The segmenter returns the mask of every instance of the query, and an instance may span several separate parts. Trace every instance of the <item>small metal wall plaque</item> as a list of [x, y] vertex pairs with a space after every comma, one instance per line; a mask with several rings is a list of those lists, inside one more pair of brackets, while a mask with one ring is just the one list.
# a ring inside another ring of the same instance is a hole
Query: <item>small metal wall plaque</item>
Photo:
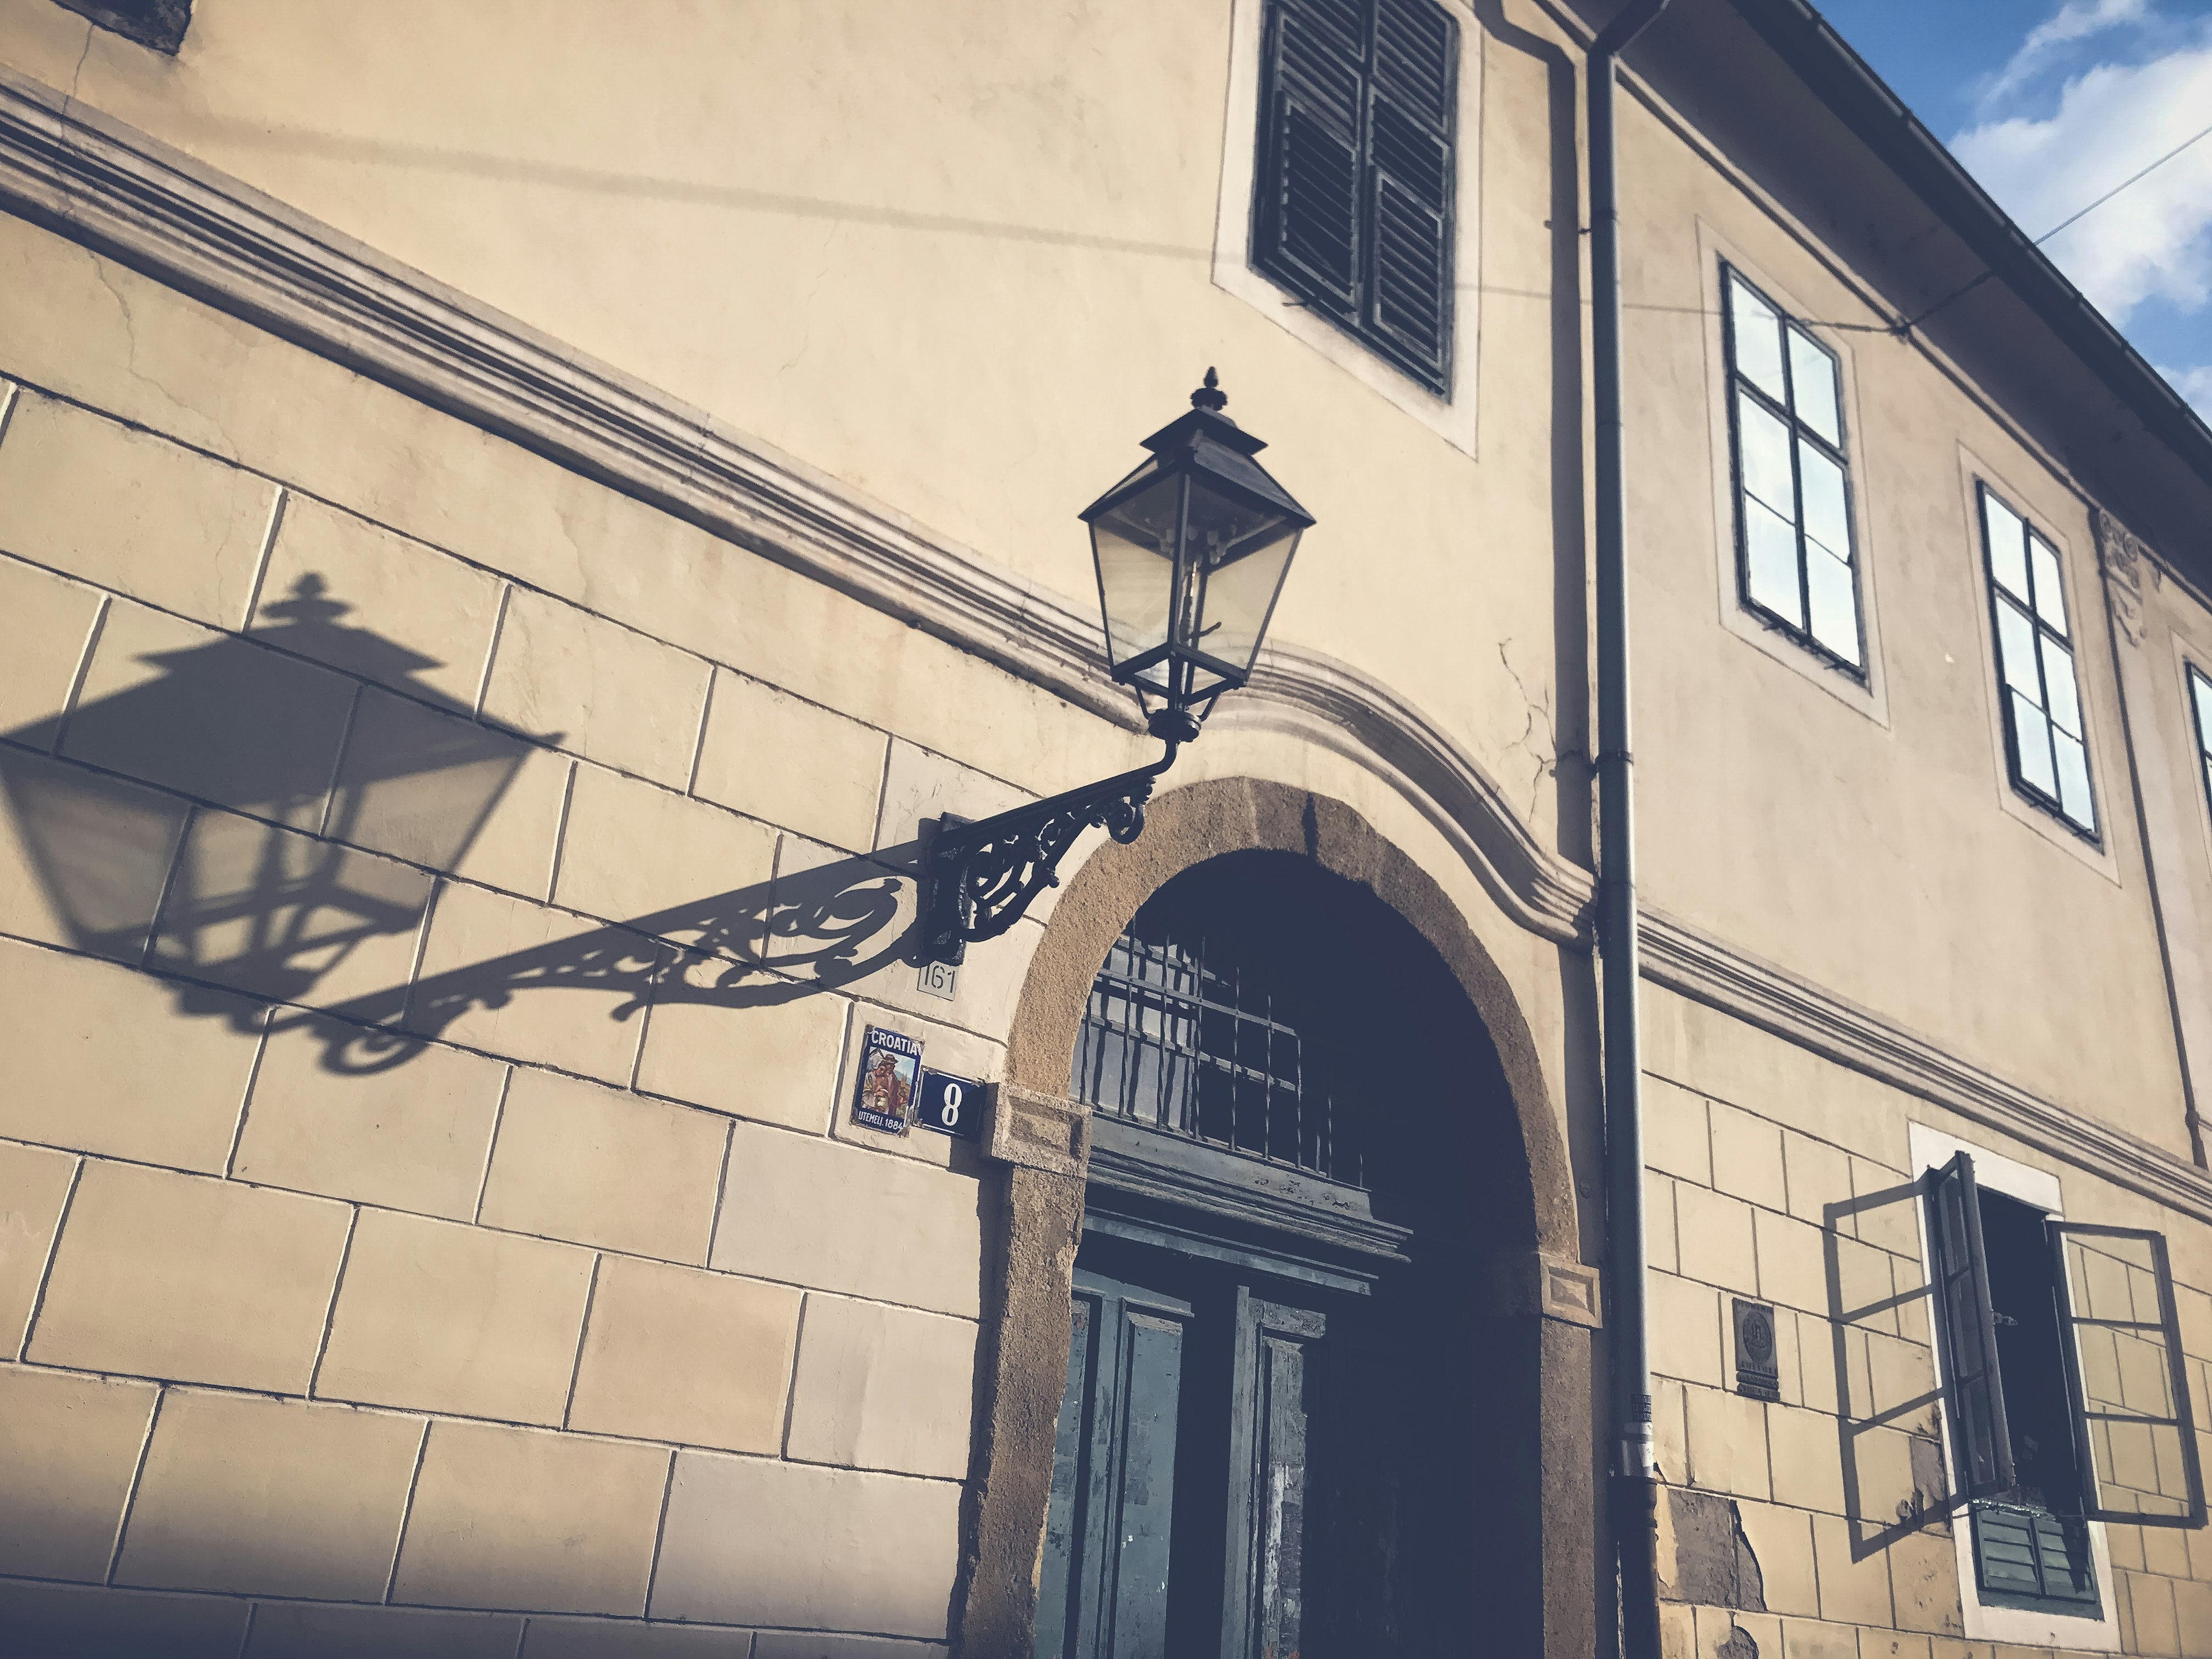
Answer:
[[960, 1139], [976, 1139], [980, 1131], [983, 1086], [979, 1081], [924, 1068], [921, 1073], [914, 1118], [915, 1126]]
[[852, 1121], [866, 1127], [898, 1136], [907, 1133], [915, 1097], [922, 1048], [921, 1041], [892, 1030], [870, 1026], [866, 1030], [852, 1111]]
[[920, 964], [917, 972], [917, 988], [920, 993], [948, 1000], [956, 999], [957, 969], [950, 963], [930, 962]]
[[1768, 1401], [1779, 1401], [1778, 1349], [1774, 1310], [1771, 1305], [1733, 1298], [1733, 1307], [1737, 1393]]

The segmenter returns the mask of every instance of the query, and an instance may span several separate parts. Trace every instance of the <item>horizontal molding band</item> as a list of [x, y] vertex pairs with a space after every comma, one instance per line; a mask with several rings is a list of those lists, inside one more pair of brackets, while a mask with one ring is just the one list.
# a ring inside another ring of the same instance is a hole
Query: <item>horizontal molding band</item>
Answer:
[[[203, 163], [22, 76], [0, 67], [0, 205], [371, 379], [890, 613], [1127, 730], [1138, 726], [1131, 699], [1098, 671], [1093, 616], [689, 405], [422, 274]], [[1279, 732], [1331, 750], [1388, 777], [1463, 857], [1503, 913], [1524, 929], [1569, 948], [1591, 948], [1592, 875], [1548, 849], [1481, 764], [1418, 709], [1358, 668], [1288, 644], [1266, 652], [1249, 694], [1224, 707], [1219, 725]], [[1673, 919], [1646, 912], [1644, 976], [2197, 1218], [2212, 1222], [2212, 1175], [1998, 1079], [1894, 1024]]]
[[1643, 977], [1745, 1021], [1846, 1066], [1960, 1115], [2170, 1208], [2212, 1223], [2212, 1174], [2109, 1125], [2033, 1095], [1962, 1059], [1890, 1020], [1732, 947], [1681, 921], [1646, 908], [1643, 913]]

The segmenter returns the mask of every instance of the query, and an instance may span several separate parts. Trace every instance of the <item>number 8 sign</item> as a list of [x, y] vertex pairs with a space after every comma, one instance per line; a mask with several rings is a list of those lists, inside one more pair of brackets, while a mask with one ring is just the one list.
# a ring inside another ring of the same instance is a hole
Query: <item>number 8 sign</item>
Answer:
[[979, 1082], [924, 1068], [916, 1091], [915, 1125], [957, 1138], [974, 1139], [979, 1135], [982, 1085]]

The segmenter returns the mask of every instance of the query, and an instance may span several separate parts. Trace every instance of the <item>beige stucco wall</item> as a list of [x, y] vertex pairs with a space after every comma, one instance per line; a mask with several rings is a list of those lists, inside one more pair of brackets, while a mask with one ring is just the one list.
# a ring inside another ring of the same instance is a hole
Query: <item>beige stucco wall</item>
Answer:
[[[21, 221], [0, 219], [9, 308], [0, 324], [0, 608], [8, 652], [0, 948], [16, 1079], [0, 1101], [4, 1571], [17, 1620], [204, 1620], [233, 1646], [251, 1607], [259, 1642], [528, 1638], [530, 1652], [646, 1651], [672, 1620], [725, 1632], [732, 1652], [902, 1654], [946, 1638], [991, 1224], [972, 1152], [926, 1134], [888, 1140], [846, 1120], [860, 1028], [881, 1023], [924, 1039], [929, 1064], [994, 1079], [1027, 957], [1052, 907], [969, 958], [951, 1004], [922, 994], [895, 948], [914, 914], [907, 860], [922, 815], [987, 812], [1146, 753], [1129, 734], [884, 616], [400, 397]], [[1278, 728], [1226, 721], [1170, 781], [1268, 776], [1346, 800], [1443, 883], [1515, 985], [1565, 1105], [1589, 1067], [1567, 1055], [1558, 948], [1507, 921], [1436, 823], [1373, 769]]]
[[[1924, 1298], [1923, 1214], [1909, 1139], [1916, 1123], [2056, 1177], [2067, 1220], [2160, 1231], [2170, 1248], [2200, 1447], [2211, 1455], [2212, 1227], [2116, 1188], [1994, 1129], [1831, 1064], [1683, 999], [1653, 988], [1646, 994], [1648, 1163], [1656, 1431], [1662, 1478], [1661, 1575], [1669, 1654], [1735, 1659], [1734, 1632], [1747, 1632], [1760, 1654], [1911, 1655], [1919, 1659], [2008, 1659], [2054, 1651], [2046, 1638], [1999, 1640], [1963, 1604], [1953, 1520], [1944, 1518], [1937, 1382]], [[2099, 1583], [2113, 1632], [2057, 1626], [2067, 1649], [2185, 1656], [2212, 1652], [2212, 1554], [2205, 1533], [2113, 1524], [2102, 1528], [2112, 1579]], [[1770, 1404], [1735, 1393], [1730, 1298], [1765, 1301], [1777, 1308], [1781, 1400]], [[1737, 1576], [1735, 1596], [1717, 1595], [1714, 1540], [1693, 1500], [1718, 1498], [1757, 1566]]]
[[[1725, 252], [1809, 319], [1869, 327], [1883, 320], [1822, 250], [1720, 170], [1700, 163], [1647, 106], [1631, 100], [1624, 131], [1632, 544], [1636, 562], [1640, 841], [1649, 901], [2066, 1104], [2186, 1158], [2181, 1086], [2136, 819], [2087, 502], [2072, 484], [1917, 348], [1879, 331], [1819, 331], [1847, 362], [1856, 529], [1878, 642], [1879, 707], [1801, 653], [1764, 651], [1716, 623], [1735, 605], [1733, 570], [1715, 551], [1731, 537], [1726, 429], [1705, 418], [1725, 398], [1709, 270]], [[1996, 684], [1972, 483], [1978, 477], [2017, 500], [2062, 550], [2099, 799], [2101, 851], [2014, 799], [1993, 707]]]
[[[913, 913], [903, 851], [923, 816], [975, 816], [1139, 763], [1130, 732], [873, 609], [12, 218], [0, 217], [0, 968], [18, 1080], [0, 1097], [0, 1566], [18, 1614], [93, 1596], [127, 1620], [149, 1586], [235, 1651], [250, 1601], [264, 1644], [396, 1638], [514, 1643], [529, 1654], [933, 1652], [946, 1634], [992, 1218], [975, 1159], [844, 1121], [858, 1032], [870, 1022], [922, 1036], [930, 1064], [993, 1078], [1048, 898], [1016, 933], [977, 949], [950, 1005], [880, 954]], [[1463, 13], [1482, 218], [1462, 244], [1461, 352], [1474, 356], [1481, 402], [1478, 459], [1210, 281], [1231, 8], [1068, 5], [495, 8], [203, 3], [177, 60], [160, 60], [40, 0], [0, 0], [0, 58], [799, 457], [859, 498], [1079, 600], [1089, 580], [1073, 513], [1217, 362], [1270, 463], [1320, 520], [1276, 629], [1350, 666], [1436, 726], [1547, 848], [1580, 855], [1585, 806], [1577, 328], [1558, 331], [1560, 36], [1532, 6], [1493, 35]], [[1856, 698], [1727, 624], [1712, 264], [1723, 251], [1821, 319], [1870, 315], [1815, 242], [1624, 100], [1638, 714], [1645, 895], [1656, 908], [2045, 1099], [2186, 1159], [2179, 1077], [2087, 503], [2051, 463], [1923, 352], [1879, 334], [1827, 335], [1847, 355], [1862, 552], [1880, 643], [1878, 695]], [[1942, 1533], [1910, 1533], [1854, 1561], [1851, 1529], [1892, 1523], [1931, 1431], [1925, 1324], [1909, 1303], [1875, 1332], [1832, 1303], [1823, 1225], [1882, 1296], [1910, 1297], [1919, 1246], [1911, 1206], [1833, 1220], [1826, 1208], [1916, 1174], [1905, 1148], [1922, 1122], [2060, 1173], [2070, 1214], [2166, 1232], [2205, 1420], [2212, 1237], [2005, 1133], [1652, 988], [1649, 992], [1660, 1460], [1671, 1483], [1735, 1498], [1765, 1571], [1764, 1608], [1670, 1607], [1676, 1651], [1712, 1654], [1740, 1624], [1765, 1653], [1989, 1654], [1965, 1647], [1956, 1572]], [[1437, 803], [1340, 731], [1256, 695], [1225, 706], [1169, 785], [1264, 777], [1340, 799], [1434, 877], [1498, 962], [1534, 1035], [1573, 1159], [1585, 1251], [1601, 1248], [1589, 961], [1516, 922]], [[2066, 556], [2105, 834], [2099, 850], [2010, 803], [1971, 514], [1974, 477], [2000, 482], [2030, 506]], [[2112, 1530], [2128, 1651], [2212, 1652], [2212, 1562], [2202, 1535]], [[2177, 960], [2212, 961], [2212, 837], [2187, 776], [2148, 814]], [[330, 908], [253, 896], [273, 846], [292, 877], [326, 879], [378, 925], [333, 960], [263, 947], [237, 915], [325, 927]], [[1727, 1391], [1727, 1297], [1758, 1294], [1786, 1310], [1780, 1405]], [[2151, 681], [2212, 652], [2212, 622], [2171, 584], [2151, 584], [2142, 641]], [[2190, 763], [2179, 695], [2129, 690], [2136, 745]], [[1864, 1356], [1865, 1399], [1820, 1358]]]

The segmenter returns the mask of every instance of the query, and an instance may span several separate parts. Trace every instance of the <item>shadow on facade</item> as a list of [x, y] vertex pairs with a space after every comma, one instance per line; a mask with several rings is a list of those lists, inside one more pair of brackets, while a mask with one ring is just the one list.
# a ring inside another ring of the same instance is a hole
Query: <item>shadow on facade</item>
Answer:
[[[258, 1030], [266, 1000], [284, 1004], [270, 1029], [317, 1024], [329, 1070], [357, 1073], [402, 1066], [473, 1010], [499, 1008], [522, 994], [563, 989], [613, 994], [617, 1022], [658, 1001], [740, 1008], [780, 1003], [859, 981], [901, 960], [913, 927], [902, 918], [900, 869], [918, 849], [890, 848], [872, 860], [851, 857], [425, 977], [414, 970], [440, 873], [461, 868], [529, 755], [562, 735], [526, 738], [491, 728], [422, 677], [438, 662], [343, 619], [349, 608], [308, 574], [253, 632], [135, 658], [139, 672], [117, 685], [96, 649], [88, 702], [0, 735], [0, 776], [22, 852], [62, 932], [53, 941], [172, 978], [179, 1012]], [[311, 665], [333, 665], [374, 678], [360, 685]]]
[[[1918, 1182], [1908, 1182], [1823, 1206], [1823, 1241], [1843, 1493], [1852, 1560], [1865, 1560], [1912, 1534], [1929, 1530], [1948, 1539], [1952, 1518], [1966, 1506], [1951, 1493], [1942, 1449], [1940, 1386], [1929, 1331], [1930, 1290], [1924, 1281], [1899, 1291], [1891, 1264], [1905, 1260], [1842, 1231], [1846, 1218], [1875, 1218], [1909, 1235], [1923, 1194]], [[1803, 1358], [1809, 1373], [1815, 1358]]]

